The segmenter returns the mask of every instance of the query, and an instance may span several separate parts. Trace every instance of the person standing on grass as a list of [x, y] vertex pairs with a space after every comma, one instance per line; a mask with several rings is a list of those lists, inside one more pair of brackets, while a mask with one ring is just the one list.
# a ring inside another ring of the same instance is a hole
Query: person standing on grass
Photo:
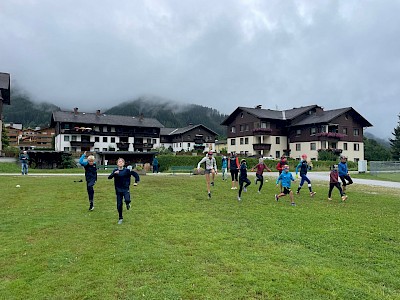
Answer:
[[156, 154], [153, 159], [152, 166], [153, 164], [153, 173], [158, 173], [158, 171], [159, 163]]
[[330, 176], [330, 185], [328, 195], [328, 200], [330, 200], [331, 202], [332, 198], [331, 197], [333, 188], [335, 187], [339, 190], [341, 197], [342, 201], [344, 201], [347, 199], [347, 195], [345, 195], [341, 187], [339, 180], [338, 166], [337, 165], [333, 165], [331, 169]]
[[317, 192], [313, 192], [311, 182], [309, 178], [307, 176], [307, 172], [312, 169], [312, 167], [307, 161], [307, 155], [303, 153], [302, 158], [302, 159], [298, 165], [297, 165], [295, 170], [296, 174], [296, 178], [298, 178], [298, 174], [300, 171], [300, 174], [301, 180], [297, 190], [296, 194], [300, 194], [300, 191], [305, 181], [306, 183], [307, 181], [310, 194], [312, 198], [316, 193]]
[[[247, 164], [245, 159], [243, 159], [242, 158], [240, 167], [239, 184], [238, 201], [241, 201], [241, 196], [242, 190], [245, 192], [247, 192], [247, 188], [251, 183], [249, 179], [247, 177]], [[243, 188], [244, 183], [246, 183], [246, 184]]]
[[24, 152], [20, 154], [19, 159], [21, 163], [21, 169], [22, 175], [28, 175], [29, 161], [29, 157], [27, 153], [27, 151], [22, 151]]
[[[217, 167], [216, 160], [213, 156], [213, 152], [209, 151], [206, 157], [203, 158], [198, 164], [197, 168], [199, 171], [201, 163], [205, 163], [205, 174], [207, 186], [208, 198], [212, 198], [211, 197], [210, 185], [214, 187], [214, 182], [215, 174], [217, 174]], [[210, 184], [210, 181], [210, 173], [212, 176], [212, 180]]]
[[276, 185], [279, 186], [280, 181], [282, 186], [283, 190], [280, 194], [275, 194], [275, 200], [279, 202], [279, 198], [285, 196], [289, 194], [292, 206], [295, 206], [293, 190], [292, 192], [291, 188], [291, 182], [296, 180], [293, 177], [292, 173], [289, 172], [289, 165], [285, 165], [282, 172], [279, 176], [276, 182]]
[[263, 186], [264, 181], [263, 174], [264, 170], [266, 170], [271, 173], [271, 169], [266, 166], [264, 162], [263, 158], [259, 158], [259, 163], [252, 168], [251, 171], [255, 171], [253, 170], [256, 169], [256, 172], [255, 185], [257, 185], [257, 182], [260, 181], [260, 185], [258, 191], [258, 193], [261, 193], [261, 190]]
[[[281, 175], [284, 168], [288, 163], [287, 164], [287, 159], [285, 155], [283, 155], [282, 157], [281, 155], [281, 160], [277, 163], [276, 167], [277, 171], [278, 169], [279, 175]], [[280, 182], [280, 190], [282, 194], [282, 185]]]
[[[123, 220], [123, 202], [125, 199], [126, 208], [128, 211], [131, 207], [130, 188], [131, 176], [135, 177], [134, 171], [125, 167], [125, 161], [122, 157], [117, 160], [117, 168], [113, 170], [111, 174], [108, 176], [108, 180], [114, 178], [114, 183], [116, 194], [117, 208], [119, 219], [117, 224], [122, 224]], [[138, 176], [138, 174], [135, 175]]]
[[228, 169], [230, 170], [232, 182], [232, 186], [231, 189], [237, 189], [238, 187], [238, 177], [240, 164], [239, 163], [238, 157], [237, 157], [235, 152], [231, 152], [230, 159], [229, 157], [228, 164]]
[[227, 178], [225, 178], [227, 171], [227, 169], [228, 161], [226, 156], [223, 156], [222, 160], [222, 164], [221, 168], [222, 172], [222, 179], [224, 180]]
[[80, 158], [79, 163], [84, 167], [85, 171], [85, 178], [86, 180], [88, 197], [90, 206], [89, 207], [89, 211], [93, 211], [94, 209], [94, 186], [97, 180], [97, 169], [94, 156], [90, 154], [86, 159], [86, 152], [87, 154], [86, 150], [83, 155]]
[[[340, 159], [340, 163], [338, 164], [338, 168], [339, 176], [343, 184], [343, 192], [347, 191], [346, 190], [346, 186], [348, 185], [351, 185], [353, 182], [349, 174], [348, 168], [347, 165], [347, 157], [345, 156], [341, 156]], [[347, 179], [347, 183], [346, 181]]]

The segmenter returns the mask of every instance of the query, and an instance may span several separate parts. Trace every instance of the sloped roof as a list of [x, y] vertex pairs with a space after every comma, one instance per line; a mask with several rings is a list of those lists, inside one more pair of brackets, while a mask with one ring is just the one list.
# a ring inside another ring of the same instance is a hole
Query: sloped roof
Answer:
[[202, 127], [216, 135], [219, 135], [214, 131], [212, 130], [202, 124], [197, 124], [199, 125], [190, 125], [185, 127], [179, 128], [161, 128], [160, 133], [160, 135], [177, 135], [185, 133], [193, 129], [201, 126]]
[[76, 114], [71, 111], [55, 111], [52, 115], [52, 123], [56, 122], [71, 123], [91, 124], [108, 125], [124, 126], [147, 127], [153, 127], [160, 128], [164, 127], [157, 119], [151, 118], [143, 118], [142, 120], [138, 117], [115, 115], [102, 114], [98, 115], [95, 113], [86, 113], [80, 112]]
[[3, 99], [3, 103], [9, 105], [10, 103], [10, 74], [6, 73], [1, 73], [0, 71], [0, 87], [1, 95]]
[[314, 108], [319, 107], [316, 105], [310, 105], [304, 107], [294, 108], [286, 110], [274, 110], [257, 108], [239, 107], [220, 124], [223, 125], [227, 125], [232, 118], [240, 111], [244, 111], [249, 113], [260, 119], [286, 120], [292, 119]]
[[355, 115], [359, 120], [359, 121], [363, 127], [370, 127], [373, 125], [370, 123], [356, 111], [351, 107], [345, 107], [347, 108], [342, 108], [338, 109], [323, 111], [321, 115], [321, 113], [317, 115], [311, 115], [304, 119], [298, 122], [292, 123], [291, 126], [297, 126], [313, 124], [324, 123], [328, 123], [332, 121], [338, 117], [346, 113], [351, 113]]

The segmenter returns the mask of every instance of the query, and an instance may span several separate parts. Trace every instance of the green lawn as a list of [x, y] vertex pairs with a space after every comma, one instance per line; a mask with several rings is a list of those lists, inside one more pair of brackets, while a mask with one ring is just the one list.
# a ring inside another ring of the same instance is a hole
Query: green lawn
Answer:
[[353, 185], [348, 190], [349, 200], [343, 204], [336, 189], [332, 203], [327, 200], [327, 182], [313, 183], [318, 195], [311, 199], [304, 186], [300, 196], [296, 196], [297, 207], [290, 206], [288, 197], [275, 201], [273, 196], [277, 189], [272, 178], [266, 183], [261, 195], [257, 193], [253, 182], [247, 193], [243, 193], [241, 202], [237, 202], [237, 191], [230, 189], [230, 182], [223, 182], [219, 176], [212, 191], [212, 200], [207, 199], [204, 176], [142, 176], [140, 184], [131, 188], [133, 203], [131, 211], [124, 210], [124, 224], [117, 225], [118, 218], [115, 206], [113, 182], [102, 175], [95, 187], [95, 210], [89, 213], [84, 182], [76, 182], [84, 176], [52, 177], [36, 177], [32, 174], [28, 176], [0, 176], [0, 233], [1, 237], [0, 264], [0, 299], [400, 299], [400, 190]]
[[381, 172], [374, 175], [373, 175], [370, 173], [364, 173], [352, 174], [351, 176], [355, 178], [369, 179], [374, 180], [391, 181], [396, 182], [400, 182], [400, 172], [396, 173], [387, 173]]

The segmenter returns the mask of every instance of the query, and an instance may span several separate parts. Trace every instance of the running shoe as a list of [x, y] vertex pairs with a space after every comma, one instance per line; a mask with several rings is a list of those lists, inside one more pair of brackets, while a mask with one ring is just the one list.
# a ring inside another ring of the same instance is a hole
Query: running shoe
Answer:
[[208, 193], [208, 198], [211, 199], [211, 192]]
[[316, 193], [317, 192], [310, 192], [310, 196], [313, 197]]
[[341, 197], [342, 199], [342, 201], [346, 201], [348, 197], [349, 196], [345, 195]]
[[94, 206], [92, 202], [89, 207], [89, 211], [93, 211], [94, 210]]
[[332, 201], [332, 198], [328, 198], [329, 201]]
[[131, 203], [129, 202], [127, 203], [126, 204], [126, 209], [129, 210], [130, 210], [131, 206]]
[[292, 202], [291, 205], [292, 206], [296, 206], [296, 203]]
[[214, 186], [214, 182], [211, 182], [211, 186]]
[[275, 200], [278, 201], [279, 199], [279, 198], [277, 194], [275, 194]]
[[118, 224], [120, 225], [121, 223], [122, 225], [123, 219], [119, 219]]
[[238, 201], [241, 201], [241, 199], [238, 195]]

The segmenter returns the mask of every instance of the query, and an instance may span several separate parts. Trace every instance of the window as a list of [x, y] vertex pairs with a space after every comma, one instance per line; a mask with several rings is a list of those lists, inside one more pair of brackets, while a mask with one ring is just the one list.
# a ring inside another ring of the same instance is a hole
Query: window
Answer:
[[187, 148], [190, 148], [190, 145], [192, 144], [188, 143], [187, 144]]
[[67, 152], [71, 151], [70, 150], [70, 148], [68, 147], [64, 147], [64, 151]]
[[77, 147], [71, 147], [71, 151], [74, 152], [78, 151], [77, 150]]
[[301, 135], [301, 129], [297, 129], [296, 132], [297, 137], [299, 135]]
[[249, 144], [249, 140], [246, 136], [245, 140], [245, 144]]
[[280, 158], [281, 157], [280, 152], [281, 151], [276, 151], [275, 159], [276, 158]]
[[359, 145], [360, 144], [356, 143], [354, 145], [354, 151], [359, 151]]
[[234, 133], [236, 133], [236, 129], [235, 126], [232, 126], [231, 128], [231, 132]]
[[321, 132], [326, 132], [326, 125], [322, 125], [321, 128]]
[[[70, 136], [66, 135], [64, 137], [64, 141], [66, 142], [70, 141]], [[66, 151], [70, 151], [68, 150], [63, 150]]]
[[244, 130], [244, 125], [240, 125], [240, 132], [243, 132]]
[[343, 150], [347, 151], [348, 149], [348, 145], [349, 144], [345, 143], [343, 145]]
[[94, 151], [99, 151], [99, 148], [94, 148]]
[[236, 143], [235, 139], [231, 139], [231, 145], [236, 145]]
[[345, 114], [345, 118], [347, 121], [349, 117], [348, 114]]
[[244, 139], [242, 138], [240, 138], [240, 145], [243, 145], [244, 143]]
[[313, 127], [311, 128], [310, 129], [310, 135], [315, 135], [316, 133], [316, 129], [317, 128]]
[[[71, 141], [76, 142], [76, 135], [72, 135], [71, 137]], [[73, 150], [72, 149], [72, 151], [73, 151]]]
[[107, 132], [107, 126], [103, 126], [103, 132]]
[[108, 141], [108, 137], [103, 137], [103, 142], [107, 143]]
[[276, 137], [276, 144], [280, 144], [280, 137]]
[[115, 137], [111, 137], [111, 143], [115, 143]]
[[301, 151], [301, 144], [297, 143], [296, 146], [296, 151]]
[[103, 151], [107, 151], [108, 149], [107, 148], [103, 148]]
[[152, 142], [152, 144], [156, 144], [157, 143], [156, 139], [153, 139]]
[[245, 117], [244, 116], [243, 111], [240, 115], [241, 118]]
[[316, 150], [316, 143], [310, 143], [310, 150]]
[[111, 147], [110, 146], [109, 151], [115, 151], [115, 148]]
[[247, 124], [245, 124], [245, 131], [249, 131], [249, 125]]
[[359, 129], [358, 128], [354, 128], [353, 131], [353, 135], [355, 136], [359, 136]]
[[347, 128], [343, 128], [342, 133], [346, 135], [347, 135], [348, 131], [347, 132]]
[[95, 142], [99, 142], [99, 137], [96, 136], [95, 138]]

